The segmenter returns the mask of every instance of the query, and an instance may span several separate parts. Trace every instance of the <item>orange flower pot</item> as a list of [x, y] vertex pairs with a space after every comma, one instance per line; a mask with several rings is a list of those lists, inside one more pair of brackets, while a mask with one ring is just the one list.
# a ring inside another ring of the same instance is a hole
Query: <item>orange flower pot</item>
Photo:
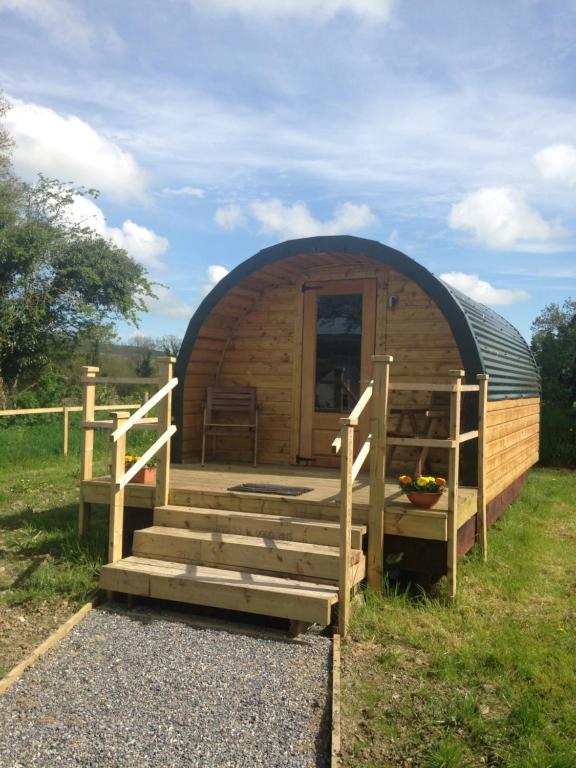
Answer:
[[411, 503], [416, 507], [422, 509], [429, 509], [436, 505], [442, 496], [442, 492], [421, 492], [411, 491], [406, 494]]
[[139, 470], [129, 482], [132, 483], [155, 483], [157, 467], [144, 467]]

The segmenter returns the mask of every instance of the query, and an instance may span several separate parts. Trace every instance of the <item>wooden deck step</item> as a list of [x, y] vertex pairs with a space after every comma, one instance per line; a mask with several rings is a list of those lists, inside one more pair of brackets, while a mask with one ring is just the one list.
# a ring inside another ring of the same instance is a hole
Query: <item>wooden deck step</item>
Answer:
[[130, 594], [253, 613], [306, 622], [318, 623], [324, 626], [330, 623], [331, 606], [338, 601], [337, 587], [288, 579], [195, 565], [170, 562], [147, 558], [132, 556], [105, 566], [101, 569], [100, 584], [103, 589]]
[[[154, 525], [195, 530], [217, 531], [223, 533], [281, 539], [285, 541], [295, 541], [332, 546], [339, 546], [339, 524], [327, 521], [309, 519], [305, 518], [206, 508], [167, 505], [162, 507], [156, 507], [154, 513]], [[362, 539], [368, 529], [364, 524], [352, 526], [351, 545], [353, 549], [362, 549]]]
[[[287, 576], [291, 575], [336, 581], [338, 577], [339, 549], [335, 547], [254, 536], [248, 536], [210, 531], [196, 531], [158, 526], [135, 531], [133, 545], [133, 554], [140, 557], [146, 557], [174, 562], [184, 562], [216, 566], [222, 568], [233, 568], [280, 573]], [[356, 580], [363, 577], [365, 557], [360, 550], [352, 550], [350, 561]]]

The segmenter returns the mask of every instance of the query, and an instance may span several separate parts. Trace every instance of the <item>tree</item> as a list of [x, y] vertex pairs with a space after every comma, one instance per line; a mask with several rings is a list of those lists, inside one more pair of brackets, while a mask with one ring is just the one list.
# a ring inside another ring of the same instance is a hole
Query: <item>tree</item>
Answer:
[[134, 367], [136, 375], [141, 378], [148, 378], [154, 376], [155, 370], [153, 359], [153, 352], [155, 348], [155, 344], [154, 339], [141, 335], [137, 335], [134, 339], [134, 345], [137, 349], [137, 355], [134, 362]]
[[177, 356], [181, 346], [182, 340], [177, 336], [171, 334], [158, 337], [155, 341], [155, 348], [163, 353], [164, 355]]
[[543, 399], [545, 403], [551, 403], [563, 406], [571, 406], [576, 400], [576, 300], [569, 298], [561, 305], [554, 303], [548, 304], [532, 324], [533, 335], [532, 350], [541, 373], [542, 381]]
[[[114, 322], [121, 318], [137, 325], [139, 312], [146, 310], [145, 299], [154, 295], [143, 266], [137, 263], [124, 251], [86, 227], [74, 222], [69, 212], [76, 195], [94, 193], [41, 177], [36, 184], [28, 184], [15, 177], [7, 159], [10, 146], [6, 133], [0, 128], [0, 295], [0, 402], [13, 400], [19, 391], [39, 386], [43, 374], [69, 359], [92, 337], [104, 338], [111, 335]], [[6, 100], [0, 100], [0, 118], [6, 111]]]

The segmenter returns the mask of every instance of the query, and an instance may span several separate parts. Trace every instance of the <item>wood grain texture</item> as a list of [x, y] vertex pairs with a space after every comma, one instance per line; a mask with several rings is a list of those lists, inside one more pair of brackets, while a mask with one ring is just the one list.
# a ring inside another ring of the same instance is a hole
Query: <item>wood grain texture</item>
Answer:
[[488, 401], [487, 411], [486, 448], [485, 452], [486, 474], [486, 502], [490, 502], [510, 486], [534, 464], [539, 460], [540, 402], [539, 398]]
[[[301, 446], [301, 430], [308, 428], [301, 421], [303, 306], [302, 284], [317, 281], [376, 279], [376, 320], [374, 354], [393, 354], [395, 361], [390, 374], [392, 381], [413, 381], [445, 383], [448, 370], [462, 368], [462, 361], [447, 320], [428, 295], [405, 276], [369, 258], [333, 253], [297, 255], [265, 267], [245, 278], [221, 299], [202, 326], [190, 358], [184, 384], [183, 461], [196, 461], [200, 454], [202, 406], [207, 386], [252, 386], [257, 388], [260, 410], [260, 430], [259, 461], [264, 464], [294, 463]], [[230, 441], [215, 441], [213, 457], [218, 461], [250, 460], [239, 439]], [[430, 407], [430, 392], [392, 392], [390, 405], [419, 404]], [[391, 474], [415, 465], [419, 448], [401, 447], [395, 451]], [[447, 471], [446, 450], [432, 449], [427, 457], [432, 471], [440, 473]], [[444, 437], [440, 424], [437, 437]]]

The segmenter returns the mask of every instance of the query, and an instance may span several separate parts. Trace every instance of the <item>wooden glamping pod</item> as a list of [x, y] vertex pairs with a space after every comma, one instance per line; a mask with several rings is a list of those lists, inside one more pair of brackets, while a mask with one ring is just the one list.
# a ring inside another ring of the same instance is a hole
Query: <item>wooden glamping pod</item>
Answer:
[[[160, 472], [165, 487], [125, 486], [123, 504], [154, 509], [153, 526], [135, 532], [130, 556], [121, 560], [117, 549], [102, 573], [102, 584], [108, 589], [284, 617], [295, 621], [329, 623], [333, 606], [340, 601], [341, 629], [345, 629], [350, 590], [368, 575], [369, 584], [378, 587], [387, 554], [403, 568], [434, 580], [447, 573], [452, 594], [456, 591], [456, 562], [479, 539], [485, 550], [485, 529], [517, 495], [529, 467], [538, 460], [540, 380], [528, 346], [517, 330], [498, 314], [458, 292], [401, 252], [374, 241], [346, 236], [295, 239], [263, 250], [231, 271], [204, 300], [190, 322], [175, 369], [173, 464]], [[433, 510], [415, 509], [399, 491], [395, 477], [420, 471], [448, 478], [448, 491]], [[83, 502], [101, 501], [110, 480], [85, 478], [82, 487]], [[255, 419], [234, 403], [249, 393], [257, 404], [257, 441]], [[205, 410], [210, 397], [221, 397], [220, 409]], [[306, 489], [301, 495], [289, 495], [294, 486]], [[217, 424], [210, 435], [204, 423]]]

